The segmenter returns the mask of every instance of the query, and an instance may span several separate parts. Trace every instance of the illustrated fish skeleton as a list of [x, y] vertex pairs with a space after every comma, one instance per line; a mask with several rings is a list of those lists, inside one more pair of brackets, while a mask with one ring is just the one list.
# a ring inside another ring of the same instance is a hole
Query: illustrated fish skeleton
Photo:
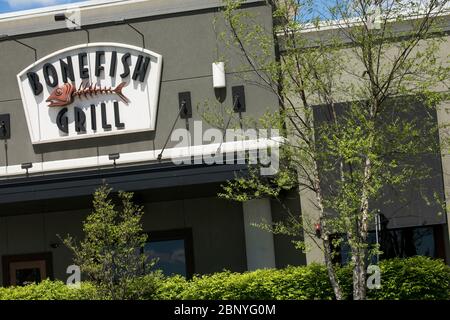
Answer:
[[126, 86], [126, 82], [123, 82], [114, 89], [105, 87], [102, 88], [101, 86], [97, 87], [97, 84], [87, 84], [83, 87], [82, 83], [77, 90], [74, 84], [66, 83], [59, 87], [54, 90], [50, 95], [46, 102], [49, 102], [49, 107], [57, 107], [66, 106], [74, 102], [75, 97], [82, 98], [83, 96], [86, 98], [99, 95], [114, 94], [118, 96], [127, 104], [131, 101], [122, 93], [122, 89]]

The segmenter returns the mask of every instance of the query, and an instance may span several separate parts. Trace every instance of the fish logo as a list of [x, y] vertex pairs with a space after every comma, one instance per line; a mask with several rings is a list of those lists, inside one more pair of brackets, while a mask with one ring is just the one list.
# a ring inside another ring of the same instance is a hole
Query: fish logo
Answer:
[[59, 87], [53, 90], [49, 97], [49, 98], [45, 101], [49, 103], [48, 107], [59, 107], [66, 106], [74, 102], [75, 97], [82, 98], [83, 96], [86, 98], [99, 95], [101, 94], [106, 95], [114, 94], [120, 97], [123, 102], [127, 104], [131, 101], [122, 93], [123, 88], [126, 86], [127, 82], [123, 82], [114, 89], [105, 87], [97, 86], [97, 84], [93, 85], [91, 82], [90, 86], [87, 82], [84, 87], [82, 83], [78, 89], [72, 84], [66, 83]]

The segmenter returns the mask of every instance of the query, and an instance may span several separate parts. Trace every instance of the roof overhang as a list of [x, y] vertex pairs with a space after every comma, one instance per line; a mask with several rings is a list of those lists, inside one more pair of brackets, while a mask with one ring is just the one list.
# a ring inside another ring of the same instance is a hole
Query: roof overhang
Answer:
[[[66, 13], [70, 15], [76, 13], [81, 26], [91, 26], [101, 24], [114, 23], [118, 23], [129, 20], [195, 11], [208, 9], [212, 9], [224, 6], [223, 0], [92, 0], [78, 3], [48, 7], [39, 9], [13, 12], [13, 13], [0, 14], [0, 26], [1, 34], [11, 36], [16, 36], [62, 29], [67, 29], [66, 21], [55, 21], [54, 16], [59, 13]], [[259, 3], [266, 3], [262, 0], [246, 0], [246, 4]]]
[[0, 182], [0, 204], [19, 203], [79, 197], [92, 195], [99, 186], [106, 183], [116, 191], [138, 191], [193, 186], [216, 183], [221, 183], [235, 178], [236, 174], [246, 174], [248, 166], [244, 164], [202, 165], [175, 165], [171, 163], [158, 164], [120, 168], [88, 171], [23, 178], [10, 179]]

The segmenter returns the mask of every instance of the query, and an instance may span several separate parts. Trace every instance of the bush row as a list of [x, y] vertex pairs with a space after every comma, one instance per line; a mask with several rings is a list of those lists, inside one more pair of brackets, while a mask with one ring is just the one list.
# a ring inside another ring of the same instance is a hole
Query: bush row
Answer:
[[[153, 299], [162, 300], [183, 299], [226, 300], [263, 300], [267, 299], [294, 300], [308, 300], [312, 299], [329, 300], [333, 299], [333, 292], [324, 266], [314, 264], [309, 266], [297, 267], [290, 267], [279, 270], [261, 270], [243, 273], [234, 273], [226, 271], [211, 275], [197, 276], [190, 280], [186, 280], [179, 276], [165, 278], [158, 274], [150, 275], [139, 279], [130, 286], [130, 298], [135, 299]], [[387, 260], [380, 263], [381, 275], [381, 288], [368, 291], [368, 299], [450, 299], [450, 268], [441, 261], [423, 257]], [[7, 288], [0, 288], [0, 299], [57, 300], [102, 299], [96, 287], [88, 283], [83, 283], [80, 289], [70, 288], [60, 281], [51, 281], [47, 280], [38, 285], [33, 284], [25, 287]], [[339, 270], [338, 275], [346, 298], [351, 299], [352, 285], [352, 277], [350, 268], [346, 267]]]
[[[241, 274], [226, 272], [203, 276], [187, 281], [180, 277], [174, 277], [167, 280], [160, 286], [156, 293], [155, 298], [160, 299], [203, 299], [258, 300], [262, 299], [299, 300], [330, 300], [335, 298], [329, 281], [326, 269], [323, 265], [314, 264], [303, 267], [290, 267], [280, 270], [260, 270]], [[381, 289], [368, 290], [368, 298], [377, 300], [418, 299], [433, 299], [446, 300], [450, 299], [450, 268], [442, 261], [419, 256], [406, 259], [385, 260], [380, 263], [381, 277]], [[352, 299], [352, 273], [349, 266], [338, 270], [338, 276], [346, 299]]]

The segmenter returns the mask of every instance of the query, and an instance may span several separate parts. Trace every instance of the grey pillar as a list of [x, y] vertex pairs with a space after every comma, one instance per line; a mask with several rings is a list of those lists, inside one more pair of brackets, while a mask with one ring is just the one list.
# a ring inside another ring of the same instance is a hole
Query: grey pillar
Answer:
[[256, 199], [243, 203], [244, 220], [247, 261], [247, 269], [250, 271], [258, 269], [271, 268], [275, 268], [276, 266], [273, 234], [251, 225], [255, 223], [271, 223], [272, 221], [271, 207], [269, 199]]

